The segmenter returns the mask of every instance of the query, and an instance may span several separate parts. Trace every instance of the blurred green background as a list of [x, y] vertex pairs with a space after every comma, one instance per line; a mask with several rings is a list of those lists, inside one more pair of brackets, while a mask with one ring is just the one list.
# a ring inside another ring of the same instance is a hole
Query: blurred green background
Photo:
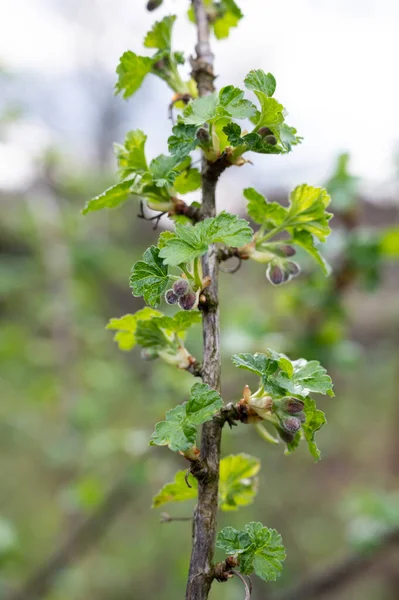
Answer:
[[[143, 303], [131, 295], [128, 283], [130, 268], [157, 236], [150, 223], [137, 219], [138, 206], [132, 201], [116, 211], [82, 217], [79, 212], [87, 200], [113, 182], [112, 141], [120, 139], [125, 129], [138, 127], [147, 97], [152, 104], [157, 88], [148, 87], [129, 107], [112, 96], [113, 75], [89, 72], [82, 85], [75, 81], [74, 94], [90, 94], [78, 119], [93, 119], [92, 107], [98, 112], [90, 128], [66, 133], [55, 108], [46, 115], [43, 104], [48, 96], [42, 81], [5, 64], [0, 80], [4, 90], [1, 118], [1, 151], [39, 139], [26, 170], [20, 157], [21, 176], [3, 177], [0, 187], [0, 390], [0, 598], [17, 589], [89, 515], [95, 514], [112, 497], [116, 514], [103, 517], [88, 548], [58, 572], [49, 590], [39, 596], [51, 600], [126, 600], [140, 597], [169, 599], [183, 597], [192, 535], [189, 522], [160, 523], [160, 510], [151, 509], [152, 497], [186, 462], [163, 448], [148, 448], [148, 440], [155, 422], [163, 419], [166, 409], [184, 400], [193, 381], [192, 376], [160, 362], [142, 362], [139, 350], [121, 353], [104, 327], [109, 318], [136, 311]], [[389, 193], [373, 192], [373, 203], [367, 196], [367, 181], [352, 175], [347, 155], [337, 155], [324, 168], [324, 182], [332, 195], [333, 233], [325, 251], [334, 271], [327, 280], [300, 256], [303, 274], [280, 290], [267, 283], [262, 265], [245, 263], [237, 274], [221, 274], [223, 369], [223, 397], [226, 402], [239, 399], [250, 377], [233, 367], [229, 358], [234, 352], [261, 351], [269, 346], [294, 358], [320, 359], [334, 379], [336, 398], [318, 401], [329, 422], [317, 435], [323, 459], [316, 465], [303, 447], [287, 458], [281, 446], [268, 446], [249, 425], [224, 430], [223, 454], [243, 452], [262, 458], [258, 495], [253, 505], [220, 515], [219, 524], [241, 526], [254, 519], [281, 532], [288, 554], [282, 578], [270, 587], [254, 580], [254, 599], [289, 586], [354, 551], [362, 551], [376, 532], [399, 524], [398, 478], [399, 470], [399, 356], [397, 351], [399, 328], [398, 207], [396, 174], [390, 181]], [[339, 600], [391, 600], [399, 598], [398, 555], [395, 551], [368, 573], [334, 592]], [[222, 197], [223, 206], [246, 215], [240, 189], [247, 184], [243, 168]], [[239, 600], [244, 595], [240, 581], [214, 585], [211, 598]], [[287, 181], [278, 188], [260, 180], [256, 187], [274, 200], [286, 202]], [[201, 357], [200, 327], [190, 332], [187, 346], [194, 356]], [[193, 502], [165, 506], [172, 516], [190, 516]], [[31, 117], [41, 112], [40, 123], [58, 135], [42, 138]], [[167, 91], [157, 104], [165, 125]], [[91, 148], [89, 158], [81, 159], [80, 141]], [[256, 159], [260, 174], [269, 157]], [[72, 124], [75, 104], [65, 106]], [[69, 90], [63, 101], [67, 105], [73, 96]], [[303, 178], [298, 168], [295, 172], [298, 184]]]

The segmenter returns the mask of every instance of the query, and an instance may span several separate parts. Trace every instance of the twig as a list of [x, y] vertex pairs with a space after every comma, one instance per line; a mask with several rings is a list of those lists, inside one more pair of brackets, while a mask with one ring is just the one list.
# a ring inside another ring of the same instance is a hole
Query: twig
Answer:
[[177, 521], [192, 521], [193, 517], [192, 516], [188, 517], [173, 517], [171, 516], [167, 513], [161, 513], [160, 518], [160, 522], [163, 523], [167, 523]]

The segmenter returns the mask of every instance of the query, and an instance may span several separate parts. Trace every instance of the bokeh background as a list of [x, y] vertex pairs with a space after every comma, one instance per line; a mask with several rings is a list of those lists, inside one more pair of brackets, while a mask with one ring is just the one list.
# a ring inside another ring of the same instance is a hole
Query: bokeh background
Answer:
[[[170, 13], [178, 14], [174, 47], [189, 55], [195, 43], [195, 30], [186, 17], [187, 1], [167, 0], [155, 16], [146, 12], [144, 0], [16, 0], [3, 6], [0, 22], [0, 327], [0, 598], [11, 598], [87, 518], [94, 515], [86, 540], [71, 549], [68, 565], [52, 569], [53, 579], [42, 589], [25, 587], [25, 600], [121, 600], [183, 597], [191, 542], [189, 522], [160, 523], [160, 511], [151, 509], [151, 498], [185, 462], [162, 448], [147, 448], [153, 426], [169, 408], [184, 399], [193, 377], [156, 362], [142, 362], [139, 351], [120, 353], [105, 326], [109, 319], [141, 308], [141, 299], [133, 298], [127, 283], [131, 266], [159, 233], [137, 218], [137, 205], [132, 200], [118, 210], [81, 216], [83, 204], [114, 181], [113, 141], [122, 141], [125, 131], [139, 127], [147, 133], [150, 157], [167, 150], [169, 92], [164, 83], [150, 76], [129, 103], [113, 95], [116, 63], [124, 49], [142, 52], [141, 41], [155, 19]], [[336, 399], [320, 400], [329, 422], [317, 436], [324, 459], [315, 465], [303, 447], [287, 458], [280, 447], [269, 446], [248, 426], [225, 431], [222, 454], [245, 451], [262, 459], [258, 497], [252, 506], [220, 516], [220, 526], [258, 520], [281, 531], [288, 554], [282, 579], [271, 587], [254, 580], [254, 598], [271, 598], [274, 590], [289, 587], [354, 552], [364, 552], [380, 531], [399, 525], [398, 477], [399, 473], [399, 358], [397, 349], [399, 337], [399, 217], [399, 82], [395, 74], [399, 45], [399, 4], [394, 0], [281, 0], [240, 0], [245, 19], [226, 41], [214, 41], [218, 85], [240, 84], [250, 68], [263, 68], [277, 76], [277, 94], [305, 142], [289, 156], [255, 156], [254, 164], [226, 172], [220, 182], [218, 206], [246, 214], [241, 189], [250, 186], [284, 203], [290, 188], [298, 183], [326, 184], [332, 196], [333, 233], [325, 251], [334, 269], [327, 280], [302, 258], [303, 274], [281, 290], [268, 285], [261, 265], [246, 265], [235, 275], [222, 274], [221, 284], [224, 399], [238, 400], [248, 377], [233, 368], [228, 357], [236, 351], [261, 351], [269, 346], [295, 357], [320, 358], [335, 380]], [[394, 548], [379, 563], [346, 586], [337, 585], [331, 597], [347, 600], [393, 600], [399, 597], [399, 557]], [[213, 587], [212, 598], [239, 600], [244, 592], [239, 581]], [[193, 503], [165, 506], [172, 516], [189, 516]], [[201, 356], [199, 327], [187, 340], [192, 354]]]

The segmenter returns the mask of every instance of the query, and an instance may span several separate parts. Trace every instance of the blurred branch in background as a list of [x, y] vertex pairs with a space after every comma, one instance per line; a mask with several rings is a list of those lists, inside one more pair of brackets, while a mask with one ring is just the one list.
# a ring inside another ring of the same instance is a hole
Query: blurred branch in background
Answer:
[[316, 573], [297, 585], [285, 590], [273, 597], [273, 600], [307, 600], [320, 599], [338, 592], [342, 588], [350, 584], [359, 577], [366, 577], [370, 572], [369, 570], [382, 560], [386, 558], [387, 552], [399, 546], [399, 527], [386, 534], [379, 542], [378, 546], [371, 551], [363, 554], [358, 553], [347, 556], [336, 563]]

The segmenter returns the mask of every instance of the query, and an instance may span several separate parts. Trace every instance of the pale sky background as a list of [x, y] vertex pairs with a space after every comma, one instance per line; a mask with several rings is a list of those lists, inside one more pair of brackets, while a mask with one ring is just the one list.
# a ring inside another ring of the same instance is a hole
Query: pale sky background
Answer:
[[[394, 156], [399, 146], [399, 81], [397, 64], [399, 56], [399, 0], [237, 0], [246, 16], [226, 41], [213, 41], [218, 87], [231, 83], [241, 86], [245, 75], [251, 68], [262, 68], [273, 73], [277, 80], [276, 98], [289, 110], [289, 124], [296, 126], [305, 141], [288, 156], [280, 157], [253, 155], [255, 165], [229, 171], [221, 184], [225, 196], [235, 189], [239, 176], [242, 187], [262, 182], [262, 187], [289, 187], [304, 182], [317, 184], [325, 179], [338, 152], [350, 151], [354, 173], [364, 178], [370, 193], [396, 191], [396, 170]], [[29, 176], [32, 160], [50, 141], [85, 158], [90, 156], [90, 125], [93, 114], [84, 86], [90, 78], [106, 82], [103, 96], [113, 95], [114, 73], [119, 56], [127, 49], [146, 54], [140, 43], [154, 20], [171, 13], [181, 16], [175, 28], [174, 48], [189, 53], [195, 44], [195, 30], [184, 16], [188, 0], [165, 0], [161, 9], [152, 13], [145, 11], [145, 0], [15, 0], [2, 3], [0, 18], [0, 62], [18, 84], [16, 88], [26, 113], [25, 121], [0, 141], [0, 185], [14, 184]], [[121, 137], [125, 129], [140, 127], [149, 135], [148, 149], [151, 155], [167, 150], [166, 141], [170, 126], [166, 108], [171, 95], [163, 82], [150, 76], [136, 98], [123, 107], [123, 118], [120, 124]], [[115, 108], [126, 103], [119, 98], [114, 98]]]

